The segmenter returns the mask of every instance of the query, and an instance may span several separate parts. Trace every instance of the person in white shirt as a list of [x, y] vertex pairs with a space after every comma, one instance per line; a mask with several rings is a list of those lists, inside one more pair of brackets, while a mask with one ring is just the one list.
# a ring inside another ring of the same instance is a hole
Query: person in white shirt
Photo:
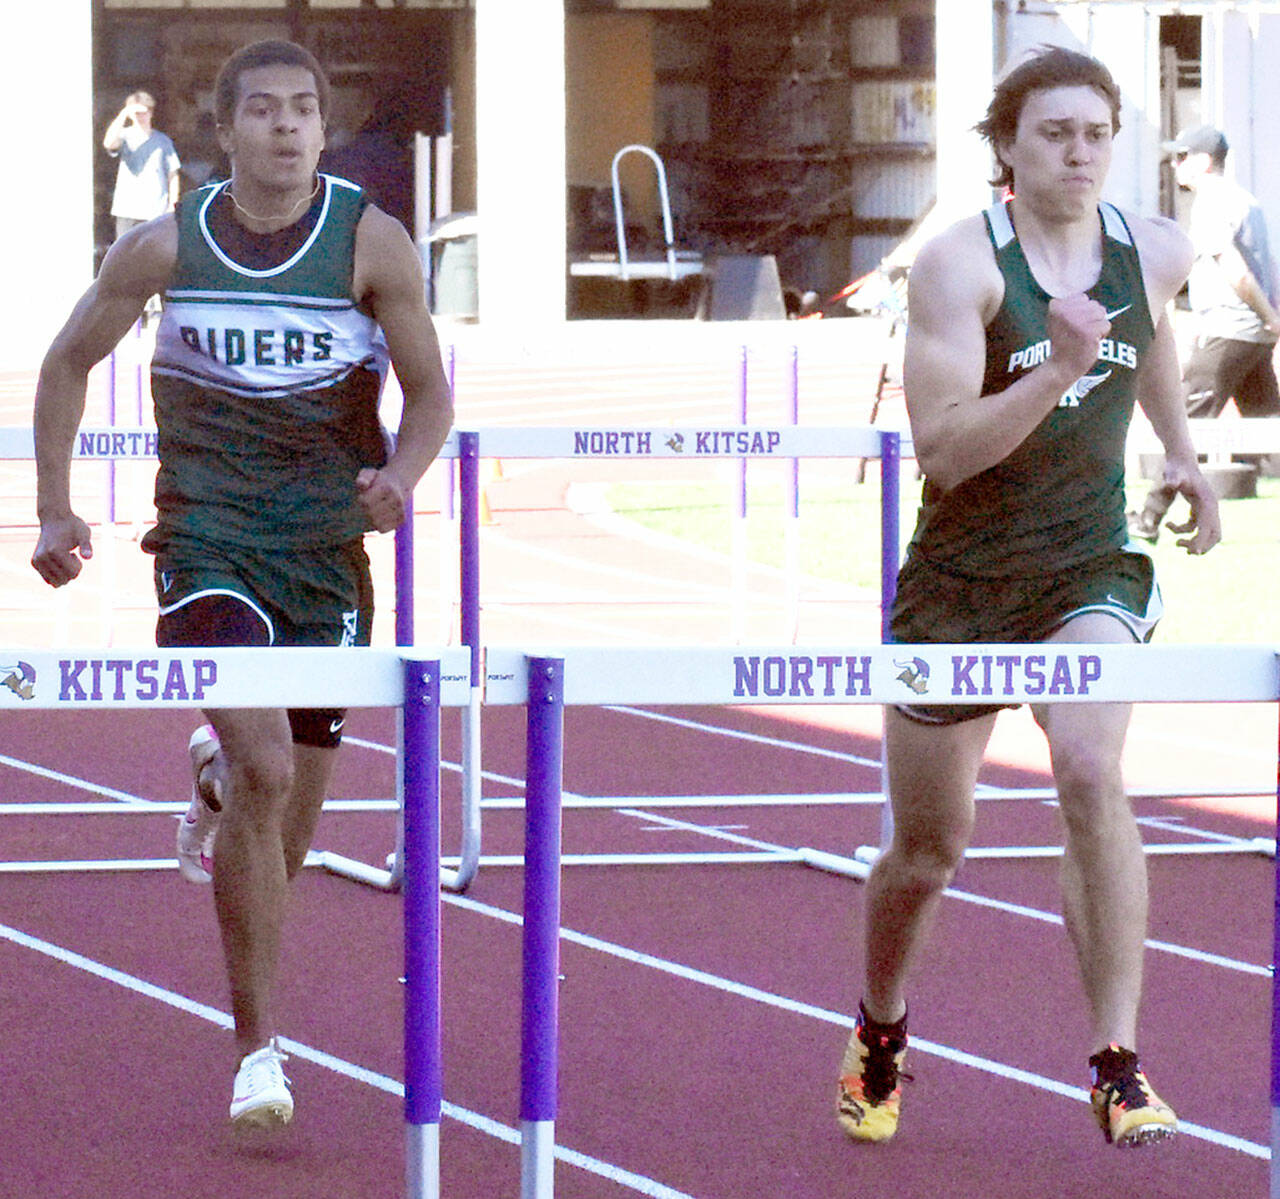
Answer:
[[153, 128], [152, 123], [156, 102], [146, 91], [136, 91], [130, 94], [104, 134], [103, 145], [108, 154], [119, 159], [119, 164], [111, 211], [115, 219], [117, 239], [134, 226], [172, 211], [178, 199], [180, 160], [172, 141], [167, 135]]
[[[1164, 147], [1173, 158], [1177, 184], [1193, 193], [1188, 230], [1195, 254], [1188, 284], [1197, 338], [1183, 373], [1183, 390], [1188, 418], [1215, 418], [1232, 398], [1242, 417], [1280, 417], [1280, 396], [1273, 360], [1280, 325], [1278, 278], [1270, 249], [1264, 215], [1256, 199], [1243, 187], [1223, 174], [1229, 145], [1221, 131], [1207, 124], [1184, 131]], [[1154, 543], [1176, 493], [1161, 482], [1151, 488], [1142, 511], [1129, 514], [1130, 535]]]

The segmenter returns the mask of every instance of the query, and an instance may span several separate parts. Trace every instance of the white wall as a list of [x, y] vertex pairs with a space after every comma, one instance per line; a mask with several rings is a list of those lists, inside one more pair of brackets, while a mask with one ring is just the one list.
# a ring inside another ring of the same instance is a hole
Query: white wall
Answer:
[[475, 0], [478, 251], [478, 296], [480, 323], [487, 328], [518, 328], [564, 321], [566, 301], [565, 24], [563, 0]]
[[48, 344], [93, 276], [93, 176], [91, 6], [88, 0], [43, 0], [39, 2], [5, 7], [5, 61], [0, 73], [0, 111], [5, 112], [7, 181], [0, 189], [0, 259], [4, 264], [4, 286], [0, 294], [0, 372], [37, 367]]
[[937, 92], [936, 141], [937, 203], [929, 225], [940, 228], [991, 204], [994, 161], [985, 143], [972, 127], [983, 118], [991, 95], [990, 81], [995, 71], [995, 29], [991, 0], [938, 0], [936, 7], [936, 78]]
[[1280, 76], [1280, 15], [1217, 10], [1203, 20], [1201, 118], [1223, 130], [1230, 146], [1226, 172], [1254, 194], [1267, 217], [1273, 255], [1280, 246], [1280, 154], [1275, 153], [1276, 81]]
[[1160, 146], [1159, 38], [1158, 15], [1145, 4], [1119, 1], [1107, 4], [1075, 4], [1031, 3], [1006, 13], [1001, 34], [1006, 56], [996, 69], [1043, 44], [1061, 45], [1095, 56], [1108, 67], [1122, 92], [1121, 127], [1105, 192], [1106, 199], [1147, 216], [1158, 214], [1158, 177]]

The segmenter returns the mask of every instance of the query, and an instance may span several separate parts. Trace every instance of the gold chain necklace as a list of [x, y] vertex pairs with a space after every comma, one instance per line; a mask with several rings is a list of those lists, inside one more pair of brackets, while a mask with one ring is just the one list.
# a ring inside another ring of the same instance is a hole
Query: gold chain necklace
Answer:
[[272, 223], [280, 221], [288, 224], [304, 205], [309, 205], [319, 193], [321, 184], [320, 178], [317, 173], [315, 185], [311, 193], [300, 200], [283, 216], [270, 215], [264, 216], [252, 213], [242, 206], [236, 198], [229, 183], [226, 192], [236, 210], [251, 220], [261, 223]]

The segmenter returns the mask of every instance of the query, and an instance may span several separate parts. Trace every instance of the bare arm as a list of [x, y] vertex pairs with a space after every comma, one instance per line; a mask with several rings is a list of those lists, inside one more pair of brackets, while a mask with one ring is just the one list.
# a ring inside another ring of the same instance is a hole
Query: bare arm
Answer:
[[355, 291], [358, 298], [369, 306], [384, 333], [404, 399], [395, 450], [381, 470], [364, 469], [357, 479], [361, 503], [378, 531], [388, 532], [403, 522], [405, 502], [442, 447], [453, 422], [453, 407], [434, 328], [426, 308], [424, 281], [418, 255], [403, 226], [377, 208], [370, 207], [361, 218], [356, 241]]
[[1165, 451], [1163, 486], [1188, 498], [1191, 513], [1185, 524], [1169, 526], [1175, 533], [1189, 534], [1176, 543], [1195, 555], [1205, 553], [1222, 538], [1217, 495], [1202, 474], [1188, 429], [1176, 344], [1168, 307], [1189, 272], [1194, 252], [1189, 241], [1173, 222], [1162, 219], [1130, 221], [1146, 279], [1150, 312], [1159, 314], [1153, 342], [1144, 356], [1136, 381], [1136, 399]]
[[171, 218], [140, 226], [115, 243], [104, 261], [97, 279], [81, 298], [45, 356], [37, 385], [34, 409], [34, 430], [37, 479], [37, 512], [41, 531], [31, 564], [50, 585], [60, 586], [74, 579], [81, 569], [80, 557], [91, 556], [88, 527], [72, 512], [70, 497], [70, 465], [75, 436], [83, 416], [88, 375], [92, 367], [106, 356], [139, 317], [148, 298], [165, 287], [176, 253], [176, 226]]
[[1266, 329], [1273, 333], [1280, 333], [1280, 316], [1245, 260], [1235, 246], [1229, 246], [1216, 257], [1229, 283], [1240, 299], [1256, 313]]
[[103, 140], [103, 147], [109, 154], [116, 155], [124, 141], [124, 131], [132, 116], [132, 106], [126, 105], [117, 114], [107, 128]]
[[1137, 377], [1137, 400], [1165, 450], [1163, 485], [1169, 492], [1184, 495], [1190, 503], [1190, 516], [1184, 524], [1168, 526], [1176, 532], [1188, 535], [1176, 543], [1195, 555], [1205, 553], [1221, 539], [1220, 513], [1216, 494], [1201, 472], [1190, 436], [1182, 394], [1176, 346], [1167, 310], [1157, 325], [1155, 339], [1145, 355]]
[[927, 477], [947, 490], [1003, 460], [1032, 432], [1075, 381], [1096, 362], [1100, 340], [1109, 326], [1101, 306], [1081, 295], [1051, 302], [1049, 313], [1051, 352], [1046, 360], [1000, 392], [981, 396], [985, 362], [985, 324], [994, 316], [1002, 297], [999, 275], [979, 217], [956, 226], [925, 246], [912, 269], [908, 305], [910, 313], [905, 351], [904, 380], [909, 415], [917, 456]]

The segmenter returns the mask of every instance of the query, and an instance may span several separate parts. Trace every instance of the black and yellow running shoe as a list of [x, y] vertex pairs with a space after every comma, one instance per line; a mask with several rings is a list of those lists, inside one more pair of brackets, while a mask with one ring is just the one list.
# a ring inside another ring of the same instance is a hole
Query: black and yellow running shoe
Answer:
[[899, 1118], [901, 1092], [900, 1081], [911, 1077], [902, 1071], [907, 1045], [905, 1016], [896, 1026], [873, 1025], [860, 1005], [858, 1016], [844, 1053], [838, 1087], [837, 1118], [841, 1128], [853, 1141], [880, 1142], [890, 1139], [896, 1131]]
[[1088, 1059], [1094, 1075], [1091, 1096], [1092, 1109], [1108, 1143], [1123, 1147], [1136, 1147], [1167, 1139], [1177, 1132], [1177, 1118], [1174, 1112], [1154, 1091], [1141, 1069], [1136, 1053], [1113, 1043]]

